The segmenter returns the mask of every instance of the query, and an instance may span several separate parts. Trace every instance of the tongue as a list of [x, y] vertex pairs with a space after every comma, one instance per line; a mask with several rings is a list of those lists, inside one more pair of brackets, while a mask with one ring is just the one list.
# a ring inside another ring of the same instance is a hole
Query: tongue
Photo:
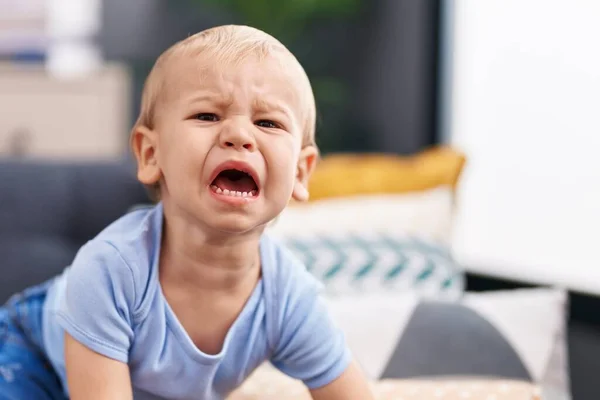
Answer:
[[227, 177], [223, 176], [218, 176], [214, 182], [215, 185], [223, 190], [235, 191], [244, 192], [250, 192], [256, 189], [256, 186], [252, 178], [248, 176], [244, 176], [239, 179], [233, 180]]

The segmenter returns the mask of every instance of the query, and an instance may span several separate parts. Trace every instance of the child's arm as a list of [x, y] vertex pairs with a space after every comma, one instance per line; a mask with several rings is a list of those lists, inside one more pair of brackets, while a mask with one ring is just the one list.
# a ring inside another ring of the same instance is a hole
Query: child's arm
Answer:
[[355, 362], [345, 340], [344, 334], [332, 319], [324, 299], [321, 295], [321, 284], [304, 268], [292, 265], [284, 270], [289, 273], [279, 284], [280, 299], [278, 299], [279, 325], [275, 333], [275, 346], [270, 362], [286, 375], [302, 381], [309, 389], [314, 400], [373, 400], [367, 380]]
[[370, 400], [374, 399], [372, 392], [363, 374], [358, 366], [353, 362], [338, 378], [329, 384], [320, 388], [311, 390], [311, 395], [314, 400]]
[[65, 358], [68, 387], [71, 400], [133, 400], [133, 395], [128, 366], [121, 362], [103, 356], [87, 348], [69, 335], [65, 333]]
[[133, 310], [136, 306], [136, 293], [132, 270], [121, 255], [112, 244], [101, 240], [92, 240], [81, 248], [69, 269], [67, 279], [59, 282], [58, 290], [63, 291], [63, 296], [55, 310], [54, 317], [65, 333], [64, 340], [64, 353], [68, 385], [73, 399], [117, 400], [132, 400], [132, 391], [128, 367], [129, 351], [134, 336], [133, 319]]

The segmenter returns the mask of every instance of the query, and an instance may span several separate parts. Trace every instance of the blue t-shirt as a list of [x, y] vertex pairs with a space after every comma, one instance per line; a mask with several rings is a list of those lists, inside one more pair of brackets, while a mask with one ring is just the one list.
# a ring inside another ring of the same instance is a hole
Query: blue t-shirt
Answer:
[[319, 293], [320, 285], [295, 258], [274, 240], [263, 234], [260, 244], [262, 277], [237, 319], [228, 332], [221, 353], [214, 355], [205, 354], [196, 347], [185, 331], [163, 295], [158, 277], [158, 266], [164, 210], [160, 204], [152, 208], [135, 211], [122, 217], [81, 248], [74, 261], [50, 288], [44, 309], [43, 322], [44, 346], [47, 354], [66, 388], [64, 349], [64, 331], [92, 350], [105, 356], [129, 364], [133, 387], [170, 399], [222, 399], [240, 384], [258, 366], [267, 360], [287, 375], [301, 380], [310, 388], [322, 387], [335, 379], [348, 367], [351, 358], [341, 332], [331, 321]]

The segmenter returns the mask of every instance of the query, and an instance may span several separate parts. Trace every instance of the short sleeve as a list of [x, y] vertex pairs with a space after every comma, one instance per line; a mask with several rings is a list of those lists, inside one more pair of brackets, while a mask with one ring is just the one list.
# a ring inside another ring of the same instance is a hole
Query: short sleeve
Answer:
[[344, 338], [343, 332], [333, 323], [323, 299], [320, 295], [320, 284], [303, 268], [288, 284], [287, 293], [284, 293], [281, 328], [278, 344], [271, 360], [272, 364], [282, 372], [287, 375], [300, 380], [310, 389], [314, 389], [327, 385], [336, 379], [346, 370], [351, 360], [351, 355]]
[[67, 272], [65, 293], [57, 311], [58, 321], [62, 328], [78, 341], [90, 349], [107, 357], [126, 363], [133, 335], [131, 311], [133, 307], [135, 297], [132, 271], [111, 243], [100, 241], [90, 241], [81, 249]]

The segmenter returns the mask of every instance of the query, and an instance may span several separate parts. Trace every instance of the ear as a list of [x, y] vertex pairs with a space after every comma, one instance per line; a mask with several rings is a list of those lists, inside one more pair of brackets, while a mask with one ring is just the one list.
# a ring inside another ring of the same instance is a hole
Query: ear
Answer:
[[153, 185], [159, 182], [162, 173], [158, 161], [158, 140], [156, 132], [143, 126], [136, 126], [133, 131], [131, 137], [131, 146], [137, 161], [137, 177], [139, 181], [145, 185]]
[[300, 201], [306, 201], [309, 199], [308, 182], [316, 164], [318, 152], [315, 146], [310, 145], [305, 147], [301, 150], [298, 162], [296, 178], [294, 184], [292, 195], [293, 199]]

